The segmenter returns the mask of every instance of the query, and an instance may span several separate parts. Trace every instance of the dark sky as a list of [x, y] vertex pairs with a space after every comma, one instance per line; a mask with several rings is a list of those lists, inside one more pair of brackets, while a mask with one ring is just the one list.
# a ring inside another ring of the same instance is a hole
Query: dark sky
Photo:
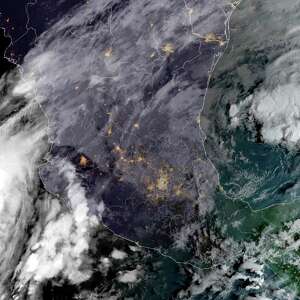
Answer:
[[5, 28], [6, 32], [12, 39], [12, 45], [7, 50], [6, 55], [10, 58], [15, 59], [18, 63], [22, 62], [24, 56], [33, 45], [36, 37], [48, 28], [56, 20], [67, 11], [78, 4], [85, 2], [82, 0], [40, 0], [35, 4], [27, 4], [30, 0], [1, 0], [0, 5], [0, 27]]

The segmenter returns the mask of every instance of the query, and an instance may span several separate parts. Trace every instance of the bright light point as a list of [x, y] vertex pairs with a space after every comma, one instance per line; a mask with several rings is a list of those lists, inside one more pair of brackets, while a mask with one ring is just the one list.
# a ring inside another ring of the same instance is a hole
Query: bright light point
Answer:
[[112, 55], [113, 50], [111, 47], [109, 48], [104, 52], [104, 56], [107, 57], [111, 57]]
[[155, 52], [152, 52], [150, 56], [150, 58], [153, 58], [155, 56]]
[[174, 53], [175, 49], [174, 51], [174, 47], [172, 43], [167, 43], [162, 47], [162, 51], [167, 55], [171, 55], [170, 54]]

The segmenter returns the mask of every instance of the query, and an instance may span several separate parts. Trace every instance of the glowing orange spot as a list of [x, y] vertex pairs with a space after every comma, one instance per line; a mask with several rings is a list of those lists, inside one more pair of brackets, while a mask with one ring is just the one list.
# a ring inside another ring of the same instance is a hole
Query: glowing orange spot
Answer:
[[147, 185], [147, 189], [149, 192], [153, 192], [155, 189], [155, 185], [152, 183], [151, 183]]
[[177, 185], [174, 187], [174, 191], [175, 195], [179, 197], [180, 196], [183, 194], [182, 186], [181, 185]]
[[83, 155], [80, 156], [80, 161], [79, 162], [80, 166], [84, 167], [87, 166], [88, 162], [89, 162], [87, 158]]
[[145, 160], [143, 156], [138, 156], [136, 160], [139, 162], [141, 162]]
[[165, 170], [161, 169], [159, 171], [159, 175], [156, 182], [156, 187], [161, 191], [166, 191], [168, 188], [169, 183], [169, 179], [170, 179], [168, 174]]
[[107, 135], [110, 136], [112, 135], [112, 127], [110, 124], [107, 131]]
[[119, 145], [116, 145], [114, 149], [115, 153], [116, 152], [122, 153], [123, 151]]
[[167, 43], [162, 47], [162, 51], [167, 55], [171, 55], [170, 54], [174, 53], [175, 49], [174, 50], [174, 45], [171, 43]]
[[211, 43], [211, 42], [215, 43], [219, 43], [220, 45], [224, 45], [225, 43], [221, 37], [216, 35], [215, 33], [211, 32], [209, 33], [207, 33], [203, 38], [206, 43]]

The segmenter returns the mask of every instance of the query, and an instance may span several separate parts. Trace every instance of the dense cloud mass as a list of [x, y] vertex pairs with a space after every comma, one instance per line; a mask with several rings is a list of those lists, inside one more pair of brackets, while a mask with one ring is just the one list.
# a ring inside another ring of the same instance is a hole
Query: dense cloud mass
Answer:
[[71, 212], [59, 213], [57, 201], [52, 198], [50, 209], [48, 215], [49, 220], [38, 242], [31, 246], [32, 253], [30, 254], [21, 270], [22, 270], [20, 277], [23, 284], [32, 279], [38, 282], [57, 276], [61, 273], [71, 282], [76, 284], [89, 279], [91, 272], [89, 268], [89, 261], [83, 259], [83, 255], [89, 250], [90, 231], [98, 225], [98, 219], [94, 216], [89, 218], [88, 211], [87, 201], [84, 190], [76, 180], [74, 167], [67, 162], [61, 166], [60, 170], [67, 179], [68, 183], [66, 190], [67, 197], [71, 207]]
[[[18, 275], [18, 289], [22, 288], [31, 280], [38, 282], [57, 276], [61, 273], [72, 282], [77, 283], [88, 279], [92, 273], [89, 267], [89, 262], [85, 259], [85, 266], [81, 268], [83, 260], [89, 248], [89, 232], [98, 225], [98, 219], [89, 216], [87, 201], [84, 190], [76, 178], [75, 169], [69, 162], [60, 162], [60, 171], [66, 179], [67, 183], [65, 194], [70, 208], [64, 212], [62, 204], [50, 194], [44, 194], [39, 191], [39, 177], [38, 170], [42, 164], [42, 158], [49, 148], [47, 140], [47, 119], [32, 92], [32, 98], [27, 100], [23, 96], [16, 95], [15, 90], [12, 86], [18, 76], [13, 73], [2, 78], [2, 84], [7, 92], [1, 103], [3, 110], [0, 129], [1, 135], [1, 146], [0, 161], [1, 165], [0, 176], [1, 181], [0, 190], [1, 201], [0, 211], [1, 245], [0, 249], [1, 257], [0, 265], [1, 275], [0, 287], [1, 299], [8, 299], [7, 288], [10, 277], [16, 268]], [[27, 253], [17, 267], [17, 264], [26, 242], [26, 237], [29, 233], [28, 228], [32, 223], [31, 237], [27, 245]], [[20, 84], [24, 83], [21, 77]], [[35, 225], [35, 220], [39, 220]]]
[[[34, 200], [37, 196], [37, 187], [39, 182], [38, 173], [38, 165], [47, 148], [46, 136], [47, 132], [47, 124], [46, 119], [39, 105], [34, 101], [27, 102], [24, 98], [13, 98], [11, 88], [12, 83], [16, 78], [16, 74], [11, 74], [1, 79], [1, 86], [7, 88], [8, 92], [2, 100], [1, 105], [3, 113], [1, 118], [0, 137], [1, 148], [0, 155], [0, 161], [1, 165], [0, 176], [1, 181], [0, 186], [0, 226], [1, 230], [0, 237], [0, 252], [1, 256], [0, 265], [0, 292], [4, 300], [6, 296], [4, 287], [12, 272], [22, 251], [25, 240], [27, 226], [34, 214], [33, 206]], [[13, 111], [17, 106], [22, 107], [15, 113]]]

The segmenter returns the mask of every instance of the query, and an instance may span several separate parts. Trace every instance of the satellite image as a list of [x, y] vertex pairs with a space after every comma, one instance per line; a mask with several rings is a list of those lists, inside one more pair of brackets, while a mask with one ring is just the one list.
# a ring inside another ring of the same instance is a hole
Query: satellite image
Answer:
[[1, 0], [0, 5], [0, 300], [282, 300], [300, 300], [300, 2], [293, 0], [12, 0]]

